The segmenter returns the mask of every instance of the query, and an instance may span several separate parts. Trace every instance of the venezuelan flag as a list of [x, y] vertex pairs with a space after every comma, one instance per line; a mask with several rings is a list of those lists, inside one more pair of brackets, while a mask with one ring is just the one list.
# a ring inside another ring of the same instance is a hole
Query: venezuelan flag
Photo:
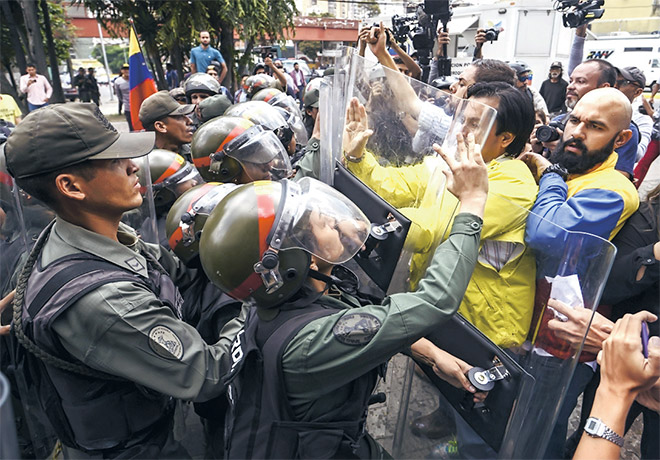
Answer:
[[132, 125], [135, 132], [144, 129], [138, 117], [139, 110], [143, 101], [151, 95], [157, 92], [156, 86], [153, 77], [146, 64], [145, 60], [138, 43], [135, 29], [131, 26], [130, 31], [129, 58], [129, 66], [130, 108]]

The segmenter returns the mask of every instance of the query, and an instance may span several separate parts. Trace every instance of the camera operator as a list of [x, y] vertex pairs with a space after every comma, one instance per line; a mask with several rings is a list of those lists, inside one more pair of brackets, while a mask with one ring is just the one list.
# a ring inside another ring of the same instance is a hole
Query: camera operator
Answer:
[[[418, 64], [403, 50], [395, 39], [392, 31], [388, 28], [384, 28], [387, 39], [386, 47], [394, 50], [397, 56], [393, 58], [397, 69], [402, 73], [416, 80], [420, 80], [422, 75], [422, 70]], [[371, 42], [369, 37], [371, 30], [379, 28], [375, 25], [371, 27], [362, 27], [358, 36], [360, 56], [364, 56], [367, 44]]]

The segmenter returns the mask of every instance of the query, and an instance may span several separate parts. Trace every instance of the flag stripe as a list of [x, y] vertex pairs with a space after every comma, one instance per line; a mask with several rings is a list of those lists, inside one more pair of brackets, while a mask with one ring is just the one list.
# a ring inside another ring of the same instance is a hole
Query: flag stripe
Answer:
[[131, 120], [134, 130], [138, 131], [144, 129], [139, 119], [139, 110], [143, 101], [148, 97], [157, 91], [153, 77], [146, 64], [138, 43], [134, 28], [131, 26], [130, 33], [129, 58], [129, 77]]

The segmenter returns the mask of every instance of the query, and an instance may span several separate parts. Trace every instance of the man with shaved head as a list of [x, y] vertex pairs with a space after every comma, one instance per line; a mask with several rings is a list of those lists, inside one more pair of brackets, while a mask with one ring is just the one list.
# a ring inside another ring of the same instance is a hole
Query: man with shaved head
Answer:
[[[589, 91], [581, 97], [568, 117], [561, 141], [548, 160], [538, 154], [526, 153], [521, 158], [529, 166], [539, 183], [539, 192], [527, 225], [525, 241], [533, 248], [557, 247], [557, 258], [561, 256], [564, 244], [557, 226], [572, 232], [590, 233], [611, 241], [627, 218], [637, 210], [639, 201], [635, 188], [630, 181], [616, 170], [617, 155], [614, 150], [628, 142], [632, 134], [629, 128], [632, 113], [631, 104], [624, 94], [614, 88], [605, 87]], [[555, 425], [545, 458], [562, 458], [569, 417], [580, 395], [593, 376], [596, 367], [594, 354], [583, 352], [570, 384]], [[555, 334], [546, 327], [541, 327], [535, 342], [534, 353], [547, 357], [547, 364], [536, 376], [539, 382], [546, 381], [545, 374], [553, 372], [562, 361], [568, 358]], [[544, 323], [554, 320], [550, 326], [558, 322], [552, 310], [544, 308], [546, 298], [541, 293], [550, 293], [550, 284], [545, 277], [556, 274], [556, 260], [537, 260], [537, 296], [535, 308], [539, 313], [540, 321]], [[560, 324], [570, 325], [570, 320]]]

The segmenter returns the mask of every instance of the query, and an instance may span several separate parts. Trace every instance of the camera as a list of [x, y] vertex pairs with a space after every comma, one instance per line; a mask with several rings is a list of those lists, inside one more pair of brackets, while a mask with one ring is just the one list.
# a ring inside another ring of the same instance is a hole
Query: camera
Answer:
[[485, 30], [485, 39], [486, 41], [490, 41], [491, 43], [498, 40], [499, 33], [501, 32], [501, 29], [497, 28], [490, 28]]
[[558, 12], [563, 12], [563, 26], [571, 28], [575, 28], [602, 17], [605, 10], [601, 8], [604, 4], [604, 0], [590, 0], [586, 1], [574, 0], [561, 0], [557, 2], [555, 7]]
[[536, 131], [536, 139], [540, 142], [552, 142], [560, 139], [560, 135], [558, 129], [563, 131], [565, 127], [565, 123], [562, 123], [558, 121], [552, 121], [547, 125], [543, 125], [538, 127]]

